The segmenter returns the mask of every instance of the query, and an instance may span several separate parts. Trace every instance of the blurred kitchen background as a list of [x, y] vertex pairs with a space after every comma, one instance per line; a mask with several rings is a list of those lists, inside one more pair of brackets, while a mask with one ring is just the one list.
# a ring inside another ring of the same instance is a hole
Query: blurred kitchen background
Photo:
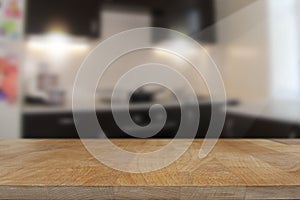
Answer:
[[[0, 0], [0, 138], [76, 138], [77, 134], [72, 115], [72, 90], [77, 71], [86, 56], [99, 42], [117, 33], [133, 28], [154, 26], [177, 30], [190, 36], [203, 45], [218, 66], [224, 81], [227, 97], [227, 112], [222, 137], [231, 138], [300, 138], [300, 0], [191, 0], [183, 1], [155, 0], [151, 1], [137, 0]], [[204, 137], [209, 123], [211, 104], [207, 90], [201, 78], [192, 73], [189, 68], [174, 56], [158, 52], [149, 57], [149, 52], [139, 52], [122, 58], [111, 66], [97, 91], [96, 108], [99, 121], [110, 138], [124, 138], [129, 137], [119, 129], [114, 122], [108, 105], [109, 95], [118, 77], [136, 63], [162, 59], [177, 68], [191, 80], [199, 98], [201, 119], [197, 137]], [[180, 111], [174, 102], [174, 96], [164, 88], [141, 88], [131, 98], [134, 109], [131, 113], [133, 119], [137, 124], [144, 125], [149, 124], [148, 107], [156, 101], [166, 105], [169, 116], [166, 125], [156, 137], [163, 138], [174, 137], [180, 121]], [[179, 41], [174, 41], [169, 45], [176, 45], [183, 51], [191, 50]], [[161, 38], [151, 35], [152, 42], [163, 42]], [[178, 91], [185, 91], [175, 79], [173, 84], [178, 84]], [[84, 113], [84, 91], [83, 87], [82, 107]], [[121, 91], [126, 95], [129, 91], [125, 88]], [[203, 60], [204, 66], [208, 59], [206, 56]], [[190, 52], [196, 56], [198, 52]], [[206, 68], [208, 75], [210, 70]]]

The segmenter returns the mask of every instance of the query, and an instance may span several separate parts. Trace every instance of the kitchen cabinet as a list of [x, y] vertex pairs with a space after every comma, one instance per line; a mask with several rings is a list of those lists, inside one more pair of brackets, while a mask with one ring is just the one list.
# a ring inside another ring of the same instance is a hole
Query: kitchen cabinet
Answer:
[[[102, 3], [107, 5], [119, 7], [130, 12], [130, 8], [136, 8], [134, 9], [145, 8], [150, 11], [152, 18], [152, 26], [166, 28], [176, 30], [188, 35], [201, 42], [210, 43], [214, 43], [216, 40], [216, 30], [211, 27], [215, 22], [216, 17], [215, 14], [215, 0], [203, 0], [199, 1], [195, 0], [186, 0], [184, 1], [180, 0], [166, 1], [168, 0], [157, 1], [135, 0], [103, 0]], [[153, 42], [159, 42], [163, 41], [168, 38], [161, 38], [161, 36], [153, 32]], [[207, 30], [203, 32], [204, 29], [208, 28], [210, 27], [209, 31]]]
[[238, 114], [229, 113], [226, 118], [226, 122], [223, 131], [223, 136], [229, 138], [300, 138], [300, 125], [296, 123], [277, 120], [264, 118], [257, 116]]
[[[232, 113], [227, 113], [226, 119], [221, 137], [224, 138], [300, 138], [300, 125], [296, 123], [278, 120], [257, 117], [249, 115]], [[74, 123], [72, 111], [48, 113], [46, 112], [30, 113], [23, 113], [23, 138], [78, 138], [77, 130]], [[134, 138], [121, 130], [114, 120], [111, 110], [107, 109], [102, 110], [98, 110], [96, 114], [100, 125], [108, 138]], [[181, 117], [181, 112], [179, 107], [175, 106], [168, 106], [166, 110], [168, 117], [163, 129], [156, 134], [153, 138], [174, 138], [179, 128]], [[200, 105], [200, 121], [197, 132], [196, 138], [204, 138], [206, 135], [210, 121], [211, 113], [211, 105]], [[149, 110], [146, 106], [145, 108], [135, 109], [131, 110], [130, 113], [132, 120], [137, 124], [144, 127], [150, 123]], [[89, 121], [87, 116], [88, 112], [82, 112], [80, 116], [83, 120], [87, 120], [83, 123], [88, 124]], [[85, 138], [97, 138], [100, 136], [92, 132], [86, 133]], [[138, 133], [138, 130], [128, 128], [130, 132]], [[161, 116], [157, 113], [153, 117], [160, 120]], [[180, 136], [180, 138], [190, 138], [189, 134], [188, 135]], [[189, 122], [193, 123], [193, 117], [191, 117]], [[125, 112], [121, 110], [118, 112]]]
[[132, 7], [145, 7], [151, 9], [156, 8], [165, 7], [169, 5], [170, 1], [166, 0], [153, 1], [141, 0], [100, 0], [102, 4], [107, 4], [121, 6]]
[[28, 114], [24, 114], [23, 117], [23, 137], [26, 138], [78, 138], [77, 132], [74, 124], [73, 119], [72, 113], [71, 113], [65, 112], [67, 113], [58, 113], [60, 114], [52, 113], [48, 113]]
[[[27, 35], [37, 35], [52, 32], [62, 32], [70, 34], [70, 35], [96, 38], [100, 37], [100, 31], [101, 21], [100, 17], [101, 7], [105, 5], [115, 6], [131, 12], [131, 8], [139, 9], [140, 8], [147, 9], [150, 11], [152, 18], [152, 26], [173, 29], [184, 33], [201, 42], [212, 43], [216, 41], [216, 31], [211, 28], [210, 31], [201, 32], [215, 23], [215, 6], [213, 0], [204, 0], [198, 1], [194, 0], [184, 1], [176, 0], [171, 2], [166, 0], [160, 1], [118, 0], [87, 0], [83, 1], [79, 0], [62, 0], [58, 2], [51, 0], [27, 0], [27, 10], [25, 31]], [[157, 42], [163, 39], [154, 34], [153, 39]]]
[[[157, 133], [153, 138], [174, 138], [178, 131], [181, 121], [181, 112], [180, 107], [173, 106], [171, 107], [166, 107], [167, 116], [168, 116], [165, 124], [162, 130]], [[120, 129], [114, 120], [111, 111], [105, 112], [99, 112], [98, 117], [100, 124], [106, 134], [107, 132], [107, 137], [112, 138], [133, 138], [128, 135]], [[203, 105], [199, 106], [200, 112], [200, 122], [195, 122], [193, 115], [185, 116], [189, 118], [188, 123], [192, 125], [192, 124], [197, 123], [199, 124], [198, 129], [196, 135], [197, 138], [202, 138], [206, 135], [210, 120], [211, 114], [211, 104], [206, 104], [208, 105]], [[140, 110], [136, 110], [130, 112], [132, 119], [135, 123], [141, 126], [144, 126], [150, 123], [149, 109], [142, 109]], [[179, 138], [191, 138], [190, 133], [187, 133], [183, 135], [178, 135]], [[160, 114], [154, 114], [153, 118], [160, 119]], [[131, 130], [129, 131], [133, 132], [136, 130]], [[148, 130], [152, 132], [154, 131]]]
[[[153, 27], [161, 27], [175, 30], [183, 33], [189, 36], [198, 41], [206, 43], [214, 43], [216, 40], [216, 30], [212, 26], [215, 22], [216, 17], [215, 14], [215, 8], [214, 1], [210, 0], [194, 1], [182, 1], [178, 0], [176, 1], [172, 1], [172, 4], [168, 4], [164, 7], [157, 7], [152, 10], [153, 22]], [[159, 38], [159, 35], [154, 34], [153, 37], [154, 41], [159, 42], [166, 38]]]
[[[78, 138], [78, 136], [74, 122], [72, 112], [68, 112], [64, 113], [51, 113], [23, 114], [23, 137], [26, 138]], [[97, 116], [99, 123], [108, 138], [131, 138], [133, 137], [127, 134], [119, 128], [114, 119], [111, 111], [106, 110], [104, 111], [98, 111]], [[180, 123], [180, 110], [175, 108], [173, 109], [168, 109], [167, 112], [170, 117], [168, 119], [164, 127], [155, 137], [162, 138], [168, 138], [172, 137], [178, 128], [178, 126]], [[130, 113], [134, 122], [141, 126], [147, 125], [150, 121], [148, 110], [140, 110], [134, 111]], [[87, 134], [84, 138], [95, 138], [100, 137], [94, 133], [84, 133]], [[85, 115], [88, 115], [88, 113], [83, 112], [79, 114], [81, 119], [86, 120]], [[88, 120], [83, 122], [87, 124]], [[131, 132], [136, 130], [130, 130]]]
[[[45, 112], [31, 113], [23, 113], [23, 138], [78, 138], [78, 136], [74, 122], [72, 111], [58, 113], [57, 112], [49, 113]], [[97, 110], [97, 117], [100, 125], [108, 138], [132, 138], [132, 137], [120, 129], [113, 117], [111, 110], [107, 109]], [[165, 108], [168, 116], [164, 127], [152, 138], [171, 138], [175, 137], [179, 127], [181, 119], [181, 111], [179, 106], [167, 106]], [[211, 114], [211, 104], [204, 104], [200, 106], [200, 121], [196, 137], [201, 138], [205, 137], [209, 125]], [[150, 123], [149, 110], [148, 106], [143, 108], [135, 109], [130, 110], [130, 114], [133, 121], [140, 126], [144, 126]], [[87, 115], [88, 111], [84, 111], [80, 113], [80, 119], [87, 120], [83, 123], [87, 124], [89, 123]], [[100, 136], [92, 132], [86, 134], [85, 138], [97, 138]], [[160, 113], [155, 113], [153, 117], [159, 121], [161, 118]], [[191, 124], [195, 122], [194, 116], [186, 116], [191, 119], [187, 121]], [[190, 138], [187, 132], [186, 135], [180, 136], [180, 138]], [[136, 132], [133, 128], [130, 132]], [[125, 112], [121, 110], [118, 112]]]
[[86, 1], [78, 0], [62, 0], [58, 1], [48, 0], [28, 0], [27, 3], [26, 28], [26, 34], [29, 35], [44, 34], [50, 32], [62, 32], [77, 36], [82, 36], [95, 38], [99, 37], [100, 19], [100, 1], [96, 0], [84, 0]]
[[[98, 120], [103, 130], [108, 138], [134, 138], [123, 131], [122, 131], [116, 123], [114, 119], [111, 111], [107, 111], [105, 112], [100, 112], [97, 114], [98, 118]], [[168, 108], [166, 109], [168, 116], [169, 116], [163, 129], [153, 137], [157, 138], [170, 138], [174, 136], [179, 126], [180, 122], [180, 109], [175, 107], [173, 108]], [[137, 125], [141, 126], [145, 126], [149, 124], [150, 123], [149, 110], [147, 109], [143, 109], [139, 110], [131, 111], [130, 114], [132, 119]], [[157, 112], [153, 117], [159, 120], [160, 116]], [[131, 130], [129, 126], [129, 131], [137, 134], [139, 133], [136, 133], [137, 130], [132, 129]], [[123, 112], [125, 111], [121, 111], [119, 112]], [[149, 131], [151, 131], [152, 132], [150, 128]]]

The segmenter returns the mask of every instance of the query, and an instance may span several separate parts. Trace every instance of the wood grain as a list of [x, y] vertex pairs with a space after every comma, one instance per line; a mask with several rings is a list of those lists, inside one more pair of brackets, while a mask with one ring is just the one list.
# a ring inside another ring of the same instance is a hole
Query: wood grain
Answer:
[[[196, 140], [184, 155], [174, 163], [163, 169], [154, 172], [139, 174], [131, 174], [110, 169], [93, 158], [87, 151], [79, 140], [0, 140], [0, 199], [280, 199], [300, 199], [300, 140], [248, 140], [244, 139], [236, 140], [223, 139], [219, 141], [211, 153], [205, 159], [201, 160], [197, 157], [202, 140]], [[170, 140], [113, 140], [113, 142], [122, 148], [133, 151], [147, 152], [160, 148], [170, 142]]]

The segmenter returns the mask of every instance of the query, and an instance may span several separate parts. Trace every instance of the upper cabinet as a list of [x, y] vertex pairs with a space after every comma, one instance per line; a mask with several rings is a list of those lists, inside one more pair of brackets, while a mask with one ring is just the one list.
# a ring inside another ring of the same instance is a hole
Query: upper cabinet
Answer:
[[55, 32], [64, 33], [76, 36], [80, 36], [96, 38], [99, 37], [100, 19], [100, 4], [98, 0], [61, 0], [57, 1], [51, 0], [27, 0], [26, 34], [29, 35], [46, 34]]
[[153, 12], [153, 26], [167, 28], [175, 30], [183, 33], [193, 38], [198, 41], [206, 43], [212, 43], [216, 41], [216, 33], [214, 25], [215, 21], [215, 9], [214, 0], [188, 0], [184, 1], [180, 0], [175, 0], [173, 1], [165, 1], [165, 5], [158, 7], [154, 7]]
[[[152, 17], [152, 26], [172, 29], [183, 33], [201, 42], [208, 43], [212, 43], [216, 41], [216, 34], [215, 27], [213, 26], [216, 20], [215, 7], [215, 1], [213, 0], [171, 0], [154, 0], [150, 1], [142, 0], [104, 0], [101, 2], [108, 4], [119, 6], [123, 6], [128, 8], [133, 7], [142, 7], [146, 8], [151, 11]], [[154, 35], [154, 41], [160, 41], [165, 38], [160, 38], [156, 35]]]
[[[26, 32], [28, 35], [33, 34], [42, 34], [52, 32], [62, 32], [72, 35], [90, 37], [94, 38], [100, 36], [101, 22], [100, 18], [101, 14], [101, 7], [106, 4], [120, 8], [122, 12], [126, 11], [131, 12], [133, 7], [135, 11], [138, 9], [151, 12], [152, 26], [167, 28], [179, 31], [190, 36], [199, 41], [209, 43], [215, 42], [215, 31], [212, 25], [215, 23], [215, 11], [214, 0], [154, 0], [150, 1], [146, 0], [61, 0], [57, 1], [51, 0], [27, 0]], [[164, 38], [158, 38], [154, 35], [155, 42]]]

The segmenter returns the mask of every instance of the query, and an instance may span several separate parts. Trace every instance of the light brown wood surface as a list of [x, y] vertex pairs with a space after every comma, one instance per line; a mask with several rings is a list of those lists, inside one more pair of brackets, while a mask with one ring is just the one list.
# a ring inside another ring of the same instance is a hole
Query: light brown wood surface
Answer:
[[[93, 158], [83, 146], [79, 140], [0, 140], [0, 199], [279, 199], [300, 199], [300, 140], [230, 140], [225, 140], [219, 140], [212, 152], [205, 159], [201, 160], [197, 157], [202, 140], [195, 140], [191, 147], [178, 161], [163, 169], [154, 172], [139, 174], [131, 174], [110, 169]], [[170, 140], [113, 140], [114, 143], [127, 150], [141, 151], [157, 149], [167, 144]]]

